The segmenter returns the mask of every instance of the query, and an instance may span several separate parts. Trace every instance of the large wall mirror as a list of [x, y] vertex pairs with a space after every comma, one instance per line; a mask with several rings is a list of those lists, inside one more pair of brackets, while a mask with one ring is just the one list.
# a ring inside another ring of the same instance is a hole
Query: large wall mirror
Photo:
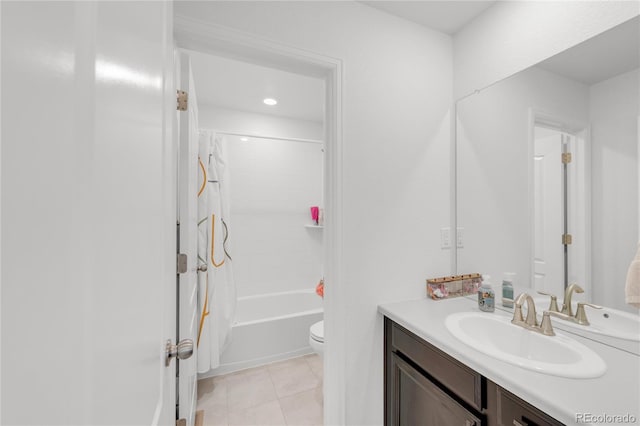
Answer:
[[638, 312], [624, 303], [624, 289], [627, 269], [636, 251], [639, 239], [639, 181], [638, 168], [640, 76], [640, 18], [635, 18], [519, 73], [457, 101], [456, 151], [457, 187], [457, 227], [463, 239], [457, 250], [457, 273], [478, 272], [491, 275], [494, 285], [499, 284], [505, 272], [516, 272], [518, 285], [556, 294], [561, 299], [566, 285], [574, 282], [585, 288], [584, 299], [613, 308]]

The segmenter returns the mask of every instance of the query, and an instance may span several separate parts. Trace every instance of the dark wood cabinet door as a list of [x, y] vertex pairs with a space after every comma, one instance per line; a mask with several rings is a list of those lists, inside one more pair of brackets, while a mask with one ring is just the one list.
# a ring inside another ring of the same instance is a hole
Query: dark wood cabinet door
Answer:
[[409, 364], [393, 352], [390, 361], [392, 383], [391, 390], [391, 408], [387, 421], [388, 426], [481, 426], [481, 420], [473, 414], [439, 388]]
[[561, 423], [521, 399], [495, 384], [489, 381], [488, 386], [488, 393], [489, 405], [495, 408], [495, 412], [492, 412], [492, 420], [491, 424], [498, 426], [565, 426]]

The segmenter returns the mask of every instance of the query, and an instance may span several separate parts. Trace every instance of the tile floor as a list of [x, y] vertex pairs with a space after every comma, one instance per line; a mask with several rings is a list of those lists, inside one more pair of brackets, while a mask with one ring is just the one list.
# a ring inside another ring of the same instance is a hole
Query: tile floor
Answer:
[[200, 380], [198, 384], [198, 393], [197, 410], [204, 410], [204, 426], [237, 426], [295, 425], [323, 425], [323, 392], [322, 381], [323, 367], [322, 360], [316, 354], [312, 354], [217, 377]]

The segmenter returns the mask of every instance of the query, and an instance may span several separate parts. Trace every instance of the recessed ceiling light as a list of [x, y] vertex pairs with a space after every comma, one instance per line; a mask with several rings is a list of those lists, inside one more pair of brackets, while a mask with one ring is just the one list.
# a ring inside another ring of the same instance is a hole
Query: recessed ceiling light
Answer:
[[276, 100], [272, 98], [265, 98], [263, 101], [263, 103], [267, 105], [272, 106], [276, 105], [278, 103], [277, 100]]
[[248, 141], [249, 139], [246, 137], [241, 137], [240, 140], [244, 142]]

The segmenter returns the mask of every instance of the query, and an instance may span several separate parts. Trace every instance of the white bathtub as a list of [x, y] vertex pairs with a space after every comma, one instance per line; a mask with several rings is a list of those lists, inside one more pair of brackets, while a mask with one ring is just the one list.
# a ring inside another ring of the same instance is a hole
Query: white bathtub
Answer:
[[309, 327], [323, 318], [322, 299], [311, 289], [244, 297], [238, 298], [235, 323], [232, 329], [230, 343], [222, 354], [220, 367], [200, 377], [207, 377], [219, 375], [313, 352], [308, 343]]

